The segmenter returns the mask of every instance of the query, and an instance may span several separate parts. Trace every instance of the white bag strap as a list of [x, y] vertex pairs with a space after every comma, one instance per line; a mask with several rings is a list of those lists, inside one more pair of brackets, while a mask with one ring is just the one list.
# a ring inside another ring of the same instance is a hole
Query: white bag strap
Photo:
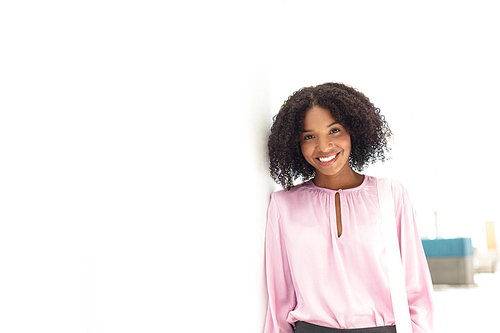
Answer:
[[383, 227], [383, 238], [385, 243], [390, 287], [393, 308], [396, 325], [396, 329], [398, 333], [411, 333], [412, 329], [404, 277], [396, 226], [396, 222], [394, 205], [394, 201], [391, 188], [391, 183], [389, 179], [381, 178], [377, 180], [378, 194], [381, 214]]

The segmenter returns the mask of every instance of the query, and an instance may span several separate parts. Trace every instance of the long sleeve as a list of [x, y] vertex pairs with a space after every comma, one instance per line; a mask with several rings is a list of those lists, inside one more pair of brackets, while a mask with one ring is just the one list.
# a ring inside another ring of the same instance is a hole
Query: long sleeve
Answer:
[[[384, 244], [376, 177], [365, 176], [364, 181], [359, 187], [337, 191], [316, 186], [312, 180], [286, 191], [282, 190], [272, 194], [268, 209], [266, 232], [266, 276], [268, 296], [268, 304], [264, 333], [293, 333], [293, 327], [298, 320], [321, 326], [343, 329], [394, 325], [394, 319], [388, 277]], [[403, 187], [394, 181], [392, 185], [398, 224], [398, 229], [409, 303], [414, 333], [432, 333], [433, 306], [432, 301], [432, 285], [423, 249], [417, 231], [411, 203]], [[337, 231], [335, 201], [337, 193], [340, 197], [343, 233], [339, 238]]]
[[280, 225], [280, 218], [278, 209], [274, 193], [269, 203], [266, 231], [265, 254], [266, 252], [266, 274], [268, 298], [268, 303], [264, 333], [280, 333], [284, 332], [289, 333], [293, 333], [293, 327], [287, 322], [287, 318], [290, 311], [294, 309], [296, 305], [296, 299], [282, 232]]
[[433, 288], [430, 274], [420, 238], [418, 232], [412, 205], [407, 192], [400, 186], [393, 186], [393, 194], [399, 193], [395, 196], [396, 218], [398, 222], [398, 232], [400, 239], [400, 245], [408, 299], [413, 331], [415, 333], [433, 333]]

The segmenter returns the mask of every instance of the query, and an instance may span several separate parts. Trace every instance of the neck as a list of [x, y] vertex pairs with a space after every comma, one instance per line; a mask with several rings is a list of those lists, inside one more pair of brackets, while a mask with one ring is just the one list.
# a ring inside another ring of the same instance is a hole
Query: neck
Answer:
[[349, 167], [347, 170], [339, 172], [338, 174], [332, 175], [325, 175], [318, 172], [317, 173], [314, 179], [314, 182], [317, 186], [334, 190], [354, 188], [360, 186], [364, 179], [364, 176], [355, 172]]

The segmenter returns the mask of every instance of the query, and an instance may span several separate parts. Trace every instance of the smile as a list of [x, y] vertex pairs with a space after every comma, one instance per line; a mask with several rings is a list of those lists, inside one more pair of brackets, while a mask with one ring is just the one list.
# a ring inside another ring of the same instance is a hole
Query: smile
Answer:
[[323, 163], [332, 161], [338, 154], [337, 152], [337, 154], [327, 157], [320, 157], [318, 158], [320, 162], [324, 162]]

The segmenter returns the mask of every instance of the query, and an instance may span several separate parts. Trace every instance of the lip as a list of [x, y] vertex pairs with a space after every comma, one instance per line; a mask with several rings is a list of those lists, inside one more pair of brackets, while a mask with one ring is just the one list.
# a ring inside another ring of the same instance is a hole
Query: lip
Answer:
[[[319, 165], [324, 166], [329, 166], [335, 163], [338, 159], [341, 152], [339, 152], [335, 154], [332, 154], [324, 156], [318, 156], [316, 159]], [[332, 156], [336, 156], [330, 161], [326, 162], [322, 162], [318, 159], [321, 158], [327, 158]]]

